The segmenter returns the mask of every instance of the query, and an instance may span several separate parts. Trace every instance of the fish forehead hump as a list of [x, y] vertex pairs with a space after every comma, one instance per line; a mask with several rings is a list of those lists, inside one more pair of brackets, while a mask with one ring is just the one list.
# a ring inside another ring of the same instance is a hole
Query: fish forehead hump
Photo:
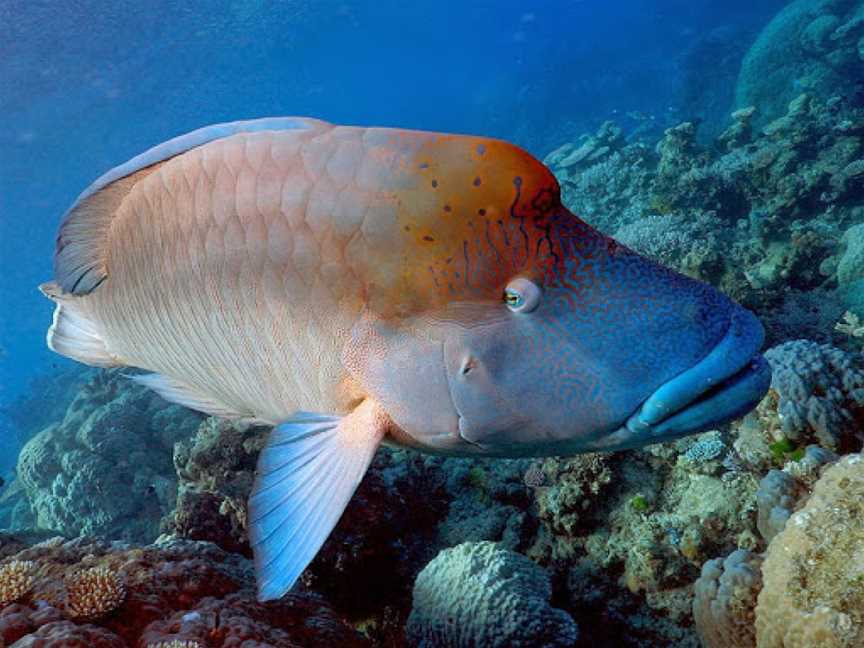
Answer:
[[[504, 285], [518, 273], [541, 280], [560, 256], [555, 252], [550, 230], [552, 220], [561, 216], [559, 187], [552, 173], [525, 151], [504, 141], [481, 137], [381, 128], [357, 129], [336, 127], [328, 137], [339, 144], [331, 147], [332, 155], [323, 167], [334, 184], [353, 163], [351, 213], [363, 212], [359, 233], [346, 248], [346, 258], [367, 280], [367, 300], [372, 310], [383, 316], [405, 316], [460, 300], [499, 299]], [[349, 143], [360, 136], [362, 154]]]

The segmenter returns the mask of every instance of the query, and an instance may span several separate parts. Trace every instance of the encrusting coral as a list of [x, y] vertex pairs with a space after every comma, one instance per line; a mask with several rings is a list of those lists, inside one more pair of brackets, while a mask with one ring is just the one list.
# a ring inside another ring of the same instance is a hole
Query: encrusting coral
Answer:
[[804, 507], [792, 515], [785, 527], [769, 545], [763, 567], [764, 587], [759, 595], [756, 616], [757, 641], [760, 648], [854, 648], [864, 645], [864, 460], [859, 453], [842, 458], [826, 470], [815, 486], [812, 494]]

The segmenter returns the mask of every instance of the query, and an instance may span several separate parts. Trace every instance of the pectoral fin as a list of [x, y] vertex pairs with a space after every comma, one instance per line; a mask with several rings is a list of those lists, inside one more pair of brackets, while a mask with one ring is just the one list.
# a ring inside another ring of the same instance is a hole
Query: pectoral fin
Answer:
[[365, 401], [347, 416], [339, 418], [304, 412], [275, 427], [259, 458], [256, 482], [249, 503], [248, 527], [255, 560], [259, 599], [263, 601], [279, 598], [288, 591], [318, 551], [337, 522], [365, 473], [385, 433], [388, 419], [379, 406], [371, 401]]

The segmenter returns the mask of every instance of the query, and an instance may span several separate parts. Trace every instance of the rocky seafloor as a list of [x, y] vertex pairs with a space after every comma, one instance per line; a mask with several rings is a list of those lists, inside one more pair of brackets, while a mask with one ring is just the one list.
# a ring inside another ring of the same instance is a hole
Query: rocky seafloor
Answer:
[[654, 139], [605, 123], [597, 132], [563, 145], [545, 158], [559, 179], [565, 203], [577, 214], [636, 250], [720, 288], [756, 312], [766, 326], [773, 377], [770, 392], [752, 413], [724, 429], [639, 450], [540, 460], [445, 459], [382, 448], [334, 532], [292, 593], [279, 602], [256, 603], [246, 532], [246, 500], [267, 428], [231, 424], [167, 404], [115, 371], [90, 372], [71, 400], [29, 437], [0, 500], [0, 607], [0, 647], [247, 648], [269, 646], [469, 646], [793, 648], [864, 646], [864, 213], [864, 102], [848, 79], [864, 66], [864, 2], [797, 0], [778, 15], [746, 56], [736, 94], [739, 103], [719, 138], [705, 143], [695, 122], [683, 122]]

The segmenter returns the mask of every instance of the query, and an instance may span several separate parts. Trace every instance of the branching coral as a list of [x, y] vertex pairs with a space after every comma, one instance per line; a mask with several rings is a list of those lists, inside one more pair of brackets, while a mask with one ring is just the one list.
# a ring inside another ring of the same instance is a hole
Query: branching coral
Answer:
[[30, 561], [24, 561], [16, 560], [0, 566], [0, 608], [1, 608], [20, 599], [24, 596], [31, 590], [34, 580], [33, 574], [35, 567], [34, 563]]
[[97, 567], [81, 571], [68, 578], [66, 583], [67, 601], [67, 608], [69, 613], [73, 618], [96, 619], [103, 617], [118, 608], [126, 598], [126, 587], [118, 575], [104, 567]]

